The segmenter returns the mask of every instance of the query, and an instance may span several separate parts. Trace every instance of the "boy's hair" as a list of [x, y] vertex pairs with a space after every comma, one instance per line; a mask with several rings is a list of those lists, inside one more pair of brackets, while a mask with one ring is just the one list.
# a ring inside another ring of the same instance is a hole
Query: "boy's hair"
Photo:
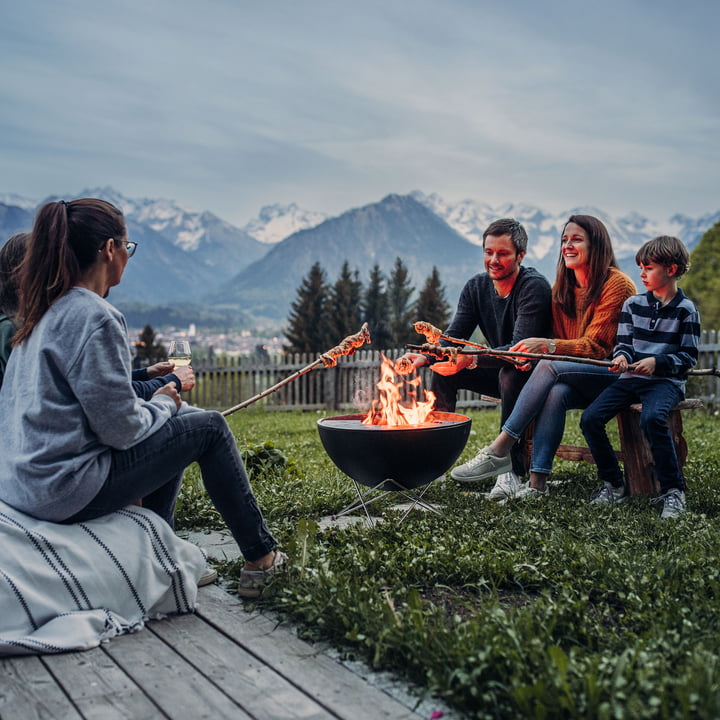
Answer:
[[677, 267], [676, 278], [685, 274], [690, 267], [689, 254], [684, 244], [678, 238], [671, 236], [658, 236], [642, 245], [636, 254], [636, 261], [637, 265], [655, 263], [668, 267], [674, 263]]

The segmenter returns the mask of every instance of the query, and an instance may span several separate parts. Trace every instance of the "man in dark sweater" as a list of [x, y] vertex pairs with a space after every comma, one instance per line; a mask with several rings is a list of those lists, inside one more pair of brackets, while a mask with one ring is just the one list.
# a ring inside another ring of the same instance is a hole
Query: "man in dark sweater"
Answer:
[[[454, 338], [469, 339], [477, 328], [483, 334], [485, 344], [494, 349], [505, 350], [526, 337], [551, 337], [551, 289], [547, 280], [535, 269], [521, 266], [527, 247], [528, 238], [523, 226], [515, 219], [501, 219], [491, 223], [483, 234], [484, 272], [473, 276], [463, 288], [454, 317], [445, 334]], [[512, 411], [520, 391], [530, 374], [503, 360], [484, 356], [458, 355], [458, 363], [435, 363], [431, 368], [435, 371], [431, 388], [436, 395], [436, 410], [451, 412], [455, 410], [457, 390], [464, 389], [501, 398], [501, 426]], [[512, 454], [512, 470], [499, 474], [497, 484], [488, 496], [493, 499], [502, 499], [526, 472], [522, 443], [515, 443]], [[418, 368], [433, 361], [425, 355], [410, 353], [405, 356]]]

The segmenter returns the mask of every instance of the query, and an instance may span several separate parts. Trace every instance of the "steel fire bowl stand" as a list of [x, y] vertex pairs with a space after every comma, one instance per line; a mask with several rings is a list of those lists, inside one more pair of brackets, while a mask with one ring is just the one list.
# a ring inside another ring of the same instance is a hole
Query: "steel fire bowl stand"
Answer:
[[[405, 427], [362, 425], [363, 415], [347, 415], [318, 420], [319, 435], [326, 451], [336, 466], [353, 481], [359, 499], [333, 517], [340, 517], [362, 507], [369, 522], [374, 524], [367, 507], [391, 492], [398, 493], [412, 504], [404, 512], [399, 522], [404, 520], [412, 509], [418, 506], [439, 514], [438, 509], [423, 498], [433, 481], [442, 476], [461, 454], [469, 436], [471, 421], [468, 417], [452, 413], [435, 412], [431, 422], [421, 426]], [[369, 489], [364, 492], [360, 489], [360, 484]]]

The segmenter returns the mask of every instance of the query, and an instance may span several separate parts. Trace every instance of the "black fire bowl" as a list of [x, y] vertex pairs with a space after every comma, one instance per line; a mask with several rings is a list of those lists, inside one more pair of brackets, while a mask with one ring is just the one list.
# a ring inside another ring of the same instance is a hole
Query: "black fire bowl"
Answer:
[[455, 413], [433, 412], [430, 422], [415, 426], [362, 425], [365, 414], [344, 415], [318, 420], [318, 429], [322, 443], [328, 455], [339, 469], [362, 485], [385, 490], [397, 490], [399, 485], [406, 489], [415, 489], [430, 482], [443, 474], [458, 458], [466, 445], [471, 426], [471, 418]]

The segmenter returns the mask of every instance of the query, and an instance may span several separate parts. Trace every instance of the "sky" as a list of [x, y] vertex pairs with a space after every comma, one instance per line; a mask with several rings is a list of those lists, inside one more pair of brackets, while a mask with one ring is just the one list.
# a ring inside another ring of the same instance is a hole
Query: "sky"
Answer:
[[0, 191], [41, 199], [49, 195], [75, 195], [88, 188], [111, 186], [127, 197], [168, 198], [191, 210], [208, 210], [239, 226], [255, 217], [263, 205], [296, 203], [305, 209], [333, 214], [417, 189], [455, 203], [468, 198], [495, 207], [505, 203], [527, 203], [555, 213], [587, 204], [620, 216], [633, 211], [662, 220], [677, 212], [696, 216], [720, 210], [720, 46], [717, 41], [720, 5], [716, 0], [398, 0], [91, 0], [0, 0]]

